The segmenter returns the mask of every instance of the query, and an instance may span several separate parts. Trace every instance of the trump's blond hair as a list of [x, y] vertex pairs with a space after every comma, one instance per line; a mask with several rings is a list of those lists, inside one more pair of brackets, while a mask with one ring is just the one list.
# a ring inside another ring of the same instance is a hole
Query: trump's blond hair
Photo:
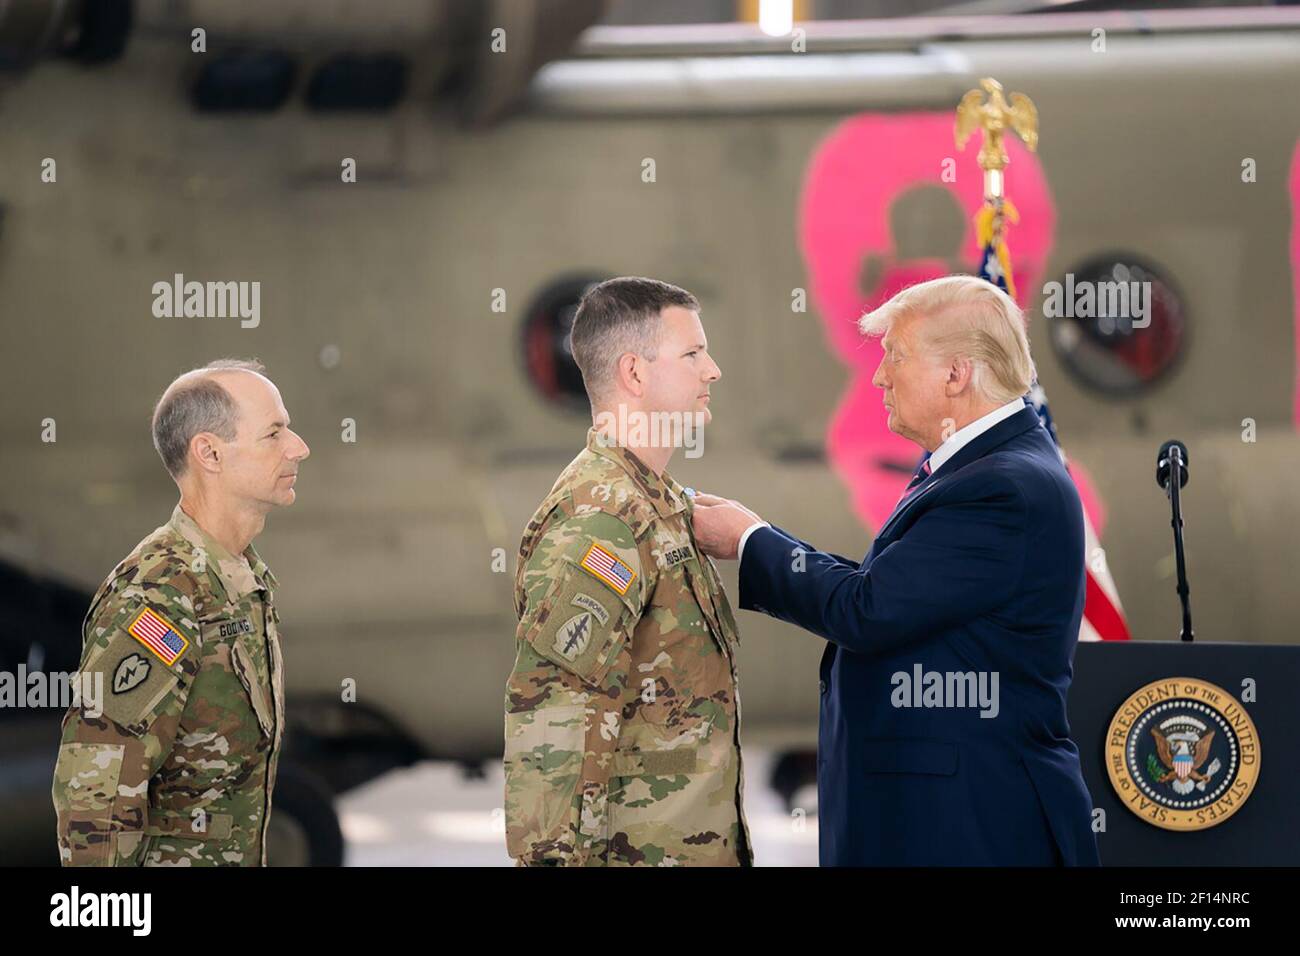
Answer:
[[859, 329], [866, 336], [884, 336], [899, 318], [917, 316], [921, 350], [944, 362], [962, 358], [972, 363], [972, 388], [987, 401], [1002, 405], [1028, 392], [1036, 375], [1027, 337], [1023, 312], [1006, 292], [983, 279], [969, 275], [952, 275], [915, 284], [897, 293], [891, 299], [859, 320]]

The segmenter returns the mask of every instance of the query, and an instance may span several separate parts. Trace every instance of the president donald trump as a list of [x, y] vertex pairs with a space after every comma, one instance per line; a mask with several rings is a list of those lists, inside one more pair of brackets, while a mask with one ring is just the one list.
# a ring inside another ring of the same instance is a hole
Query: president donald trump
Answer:
[[1079, 496], [1036, 412], [1022, 400], [1035, 376], [1022, 313], [1007, 293], [974, 276], [950, 276], [911, 286], [860, 321], [864, 335], [881, 335], [884, 355], [872, 381], [882, 392], [890, 429], [929, 452], [861, 562], [824, 552], [758, 517], [738, 502], [703, 494], [695, 498], [694, 523], [699, 547], [717, 558], [740, 558], [740, 605], [805, 628], [828, 642], [821, 660], [818, 778], [821, 865], [1095, 865], [1100, 861], [1091, 824], [1093, 807], [1067, 723], [1066, 700], [1085, 593], [1083, 516]]

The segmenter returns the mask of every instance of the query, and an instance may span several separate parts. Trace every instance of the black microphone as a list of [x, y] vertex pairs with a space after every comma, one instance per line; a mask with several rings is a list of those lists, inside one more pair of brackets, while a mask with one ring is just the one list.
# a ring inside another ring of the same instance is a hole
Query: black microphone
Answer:
[[1178, 440], [1168, 440], [1160, 447], [1157, 457], [1157, 464], [1156, 475], [1158, 484], [1168, 495], [1171, 472], [1177, 466], [1179, 478], [1179, 488], [1185, 487], [1189, 479], [1188, 466], [1188, 454], [1186, 446]]

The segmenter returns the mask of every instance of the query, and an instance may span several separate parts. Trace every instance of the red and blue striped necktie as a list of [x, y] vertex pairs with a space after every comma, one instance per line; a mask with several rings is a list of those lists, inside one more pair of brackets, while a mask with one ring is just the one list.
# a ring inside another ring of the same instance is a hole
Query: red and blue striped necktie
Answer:
[[931, 471], [930, 459], [927, 457], [920, 465], [899, 499], [900, 503], [904, 500], [930, 475]]

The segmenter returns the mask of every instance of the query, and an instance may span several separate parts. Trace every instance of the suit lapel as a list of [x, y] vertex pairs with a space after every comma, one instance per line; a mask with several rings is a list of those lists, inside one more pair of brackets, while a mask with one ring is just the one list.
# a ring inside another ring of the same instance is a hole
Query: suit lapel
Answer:
[[[1041, 424], [1037, 414], [1032, 407], [1027, 406], [976, 437], [964, 446], [914, 490], [911, 495], [898, 505], [876, 536], [875, 542], [880, 542], [890, 534], [901, 517], [935, 489], [950, 481], [963, 466], [980, 458], [1011, 439]], [[876, 546], [874, 541], [870, 557], [874, 557]]]
[[[934, 488], [943, 485], [952, 475], [946, 472], [941, 476], [933, 474], [924, 482], [907, 498], [899, 503], [895, 510], [888, 519], [877, 536], [877, 540], [884, 538], [889, 534], [901, 516], [911, 508]], [[944, 466], [951, 465], [951, 461]]]

